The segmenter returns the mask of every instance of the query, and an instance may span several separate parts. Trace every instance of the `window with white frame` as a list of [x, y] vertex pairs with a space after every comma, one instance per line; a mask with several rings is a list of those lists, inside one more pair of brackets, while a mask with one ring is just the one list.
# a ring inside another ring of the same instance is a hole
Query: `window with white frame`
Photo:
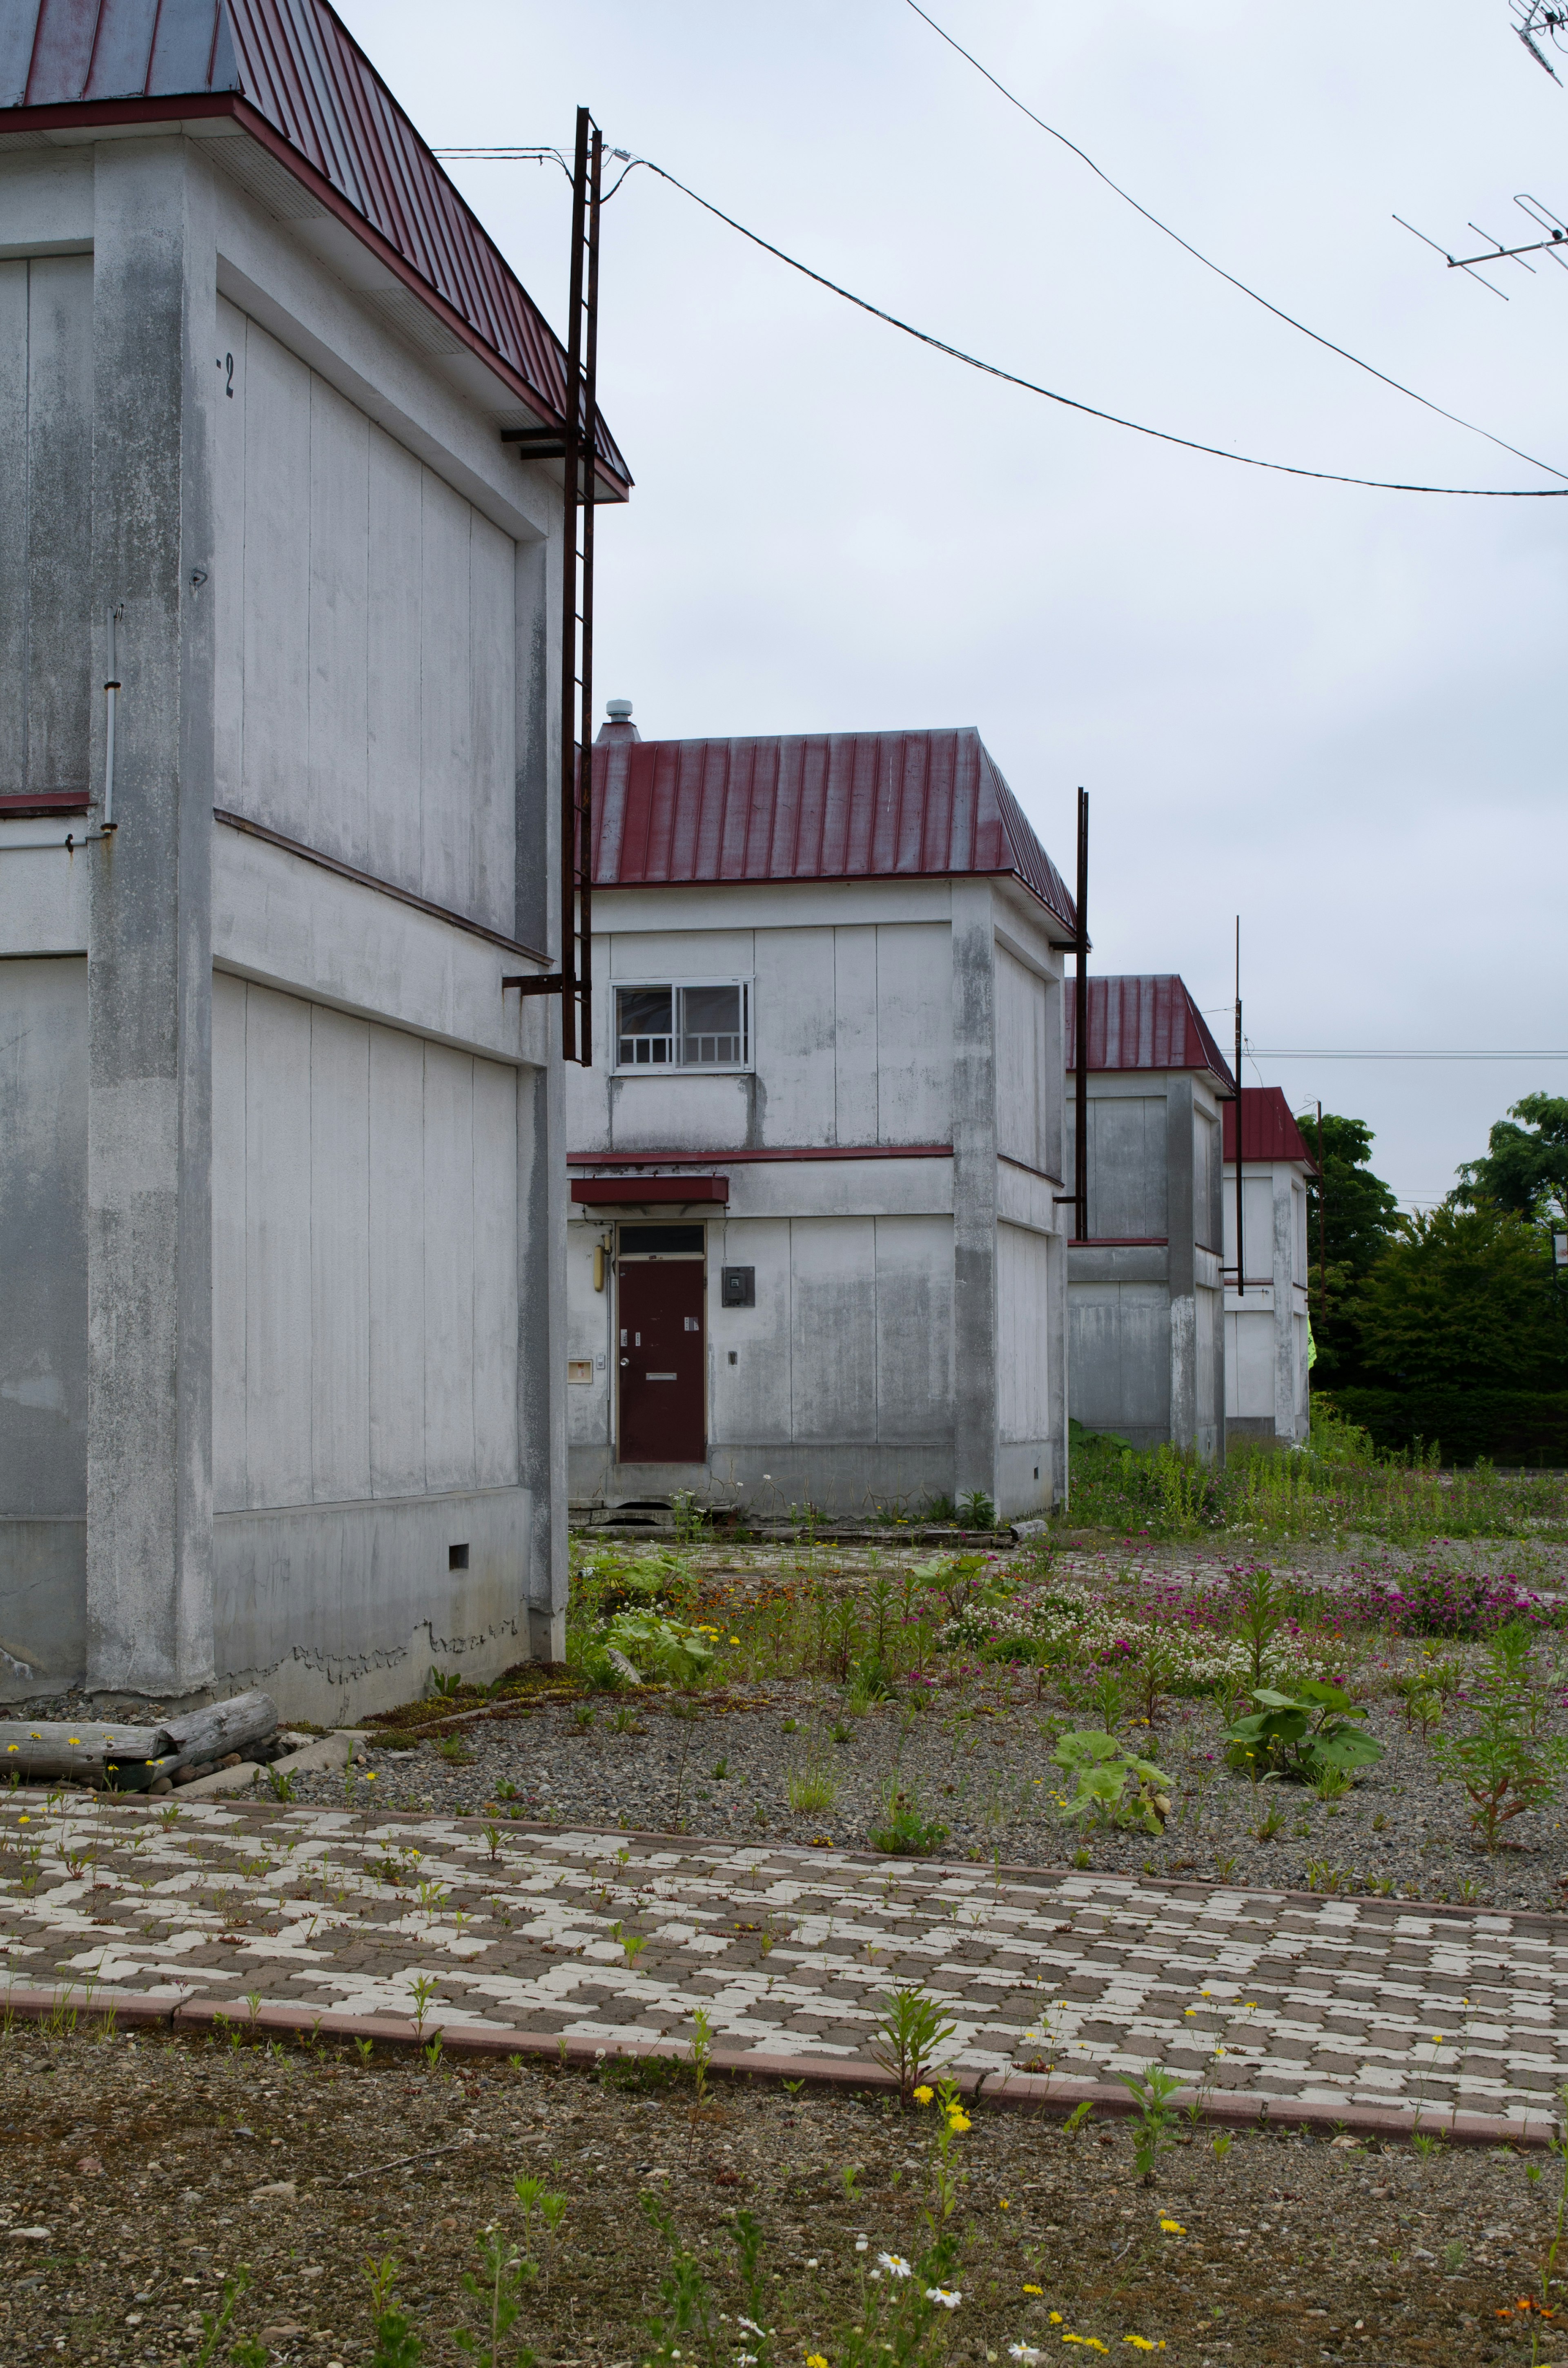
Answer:
[[748, 981], [652, 984], [619, 986], [616, 991], [616, 1064], [621, 1070], [736, 1068], [750, 1066]]

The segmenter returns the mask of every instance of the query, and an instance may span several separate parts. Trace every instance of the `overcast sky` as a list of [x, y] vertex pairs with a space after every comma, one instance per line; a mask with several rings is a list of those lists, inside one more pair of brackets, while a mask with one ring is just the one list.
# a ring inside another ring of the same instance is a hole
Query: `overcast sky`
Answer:
[[[1071, 872], [1074, 786], [1093, 793], [1095, 969], [1180, 972], [1229, 1042], [1233, 915], [1241, 912], [1247, 1035], [1257, 1047], [1564, 1046], [1563, 502], [1443, 499], [1307, 484], [1172, 450], [980, 377], [817, 290], [641, 172], [605, 215], [600, 400], [638, 481], [629, 507], [601, 514], [595, 675], [599, 694], [630, 696], [645, 736], [976, 724], [1062, 871]], [[1225, 448], [1334, 472], [1473, 487], [1559, 482], [1389, 390], [1285, 326], [1187, 257], [993, 91], [900, 0], [338, 0], [350, 25], [432, 144], [570, 142], [576, 103], [591, 104], [611, 143], [651, 157], [777, 245], [933, 333], [1086, 402]], [[1460, 254], [1471, 219], [1507, 242], [1531, 234], [1512, 199], [1526, 190], [1568, 218], [1568, 99], [1514, 39], [1506, 0], [1283, 10], [1211, 0], [1046, 7], [1017, 0], [931, 0], [931, 14], [1151, 210], [1282, 308], [1452, 411], [1567, 472], [1568, 271], [1498, 267], [1508, 303], [1461, 278], [1390, 218], [1396, 211]], [[1371, 1123], [1375, 1165], [1405, 1201], [1437, 1200], [1508, 1102], [1535, 1088], [1568, 1093], [1568, 1062], [1393, 1065], [1260, 1057], [1246, 1076]], [[469, 163], [449, 168], [553, 323], [563, 324], [569, 193], [558, 172]]]

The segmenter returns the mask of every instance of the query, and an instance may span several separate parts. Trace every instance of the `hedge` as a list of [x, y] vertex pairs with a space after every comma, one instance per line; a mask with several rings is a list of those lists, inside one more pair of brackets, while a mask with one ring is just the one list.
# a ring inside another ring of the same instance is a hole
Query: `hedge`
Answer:
[[1483, 1457], [1506, 1465], [1568, 1467], [1568, 1392], [1545, 1393], [1483, 1386], [1474, 1388], [1436, 1387], [1399, 1390], [1343, 1385], [1325, 1395], [1342, 1418], [1367, 1430], [1379, 1449], [1401, 1451], [1437, 1441], [1444, 1464], [1469, 1464]]

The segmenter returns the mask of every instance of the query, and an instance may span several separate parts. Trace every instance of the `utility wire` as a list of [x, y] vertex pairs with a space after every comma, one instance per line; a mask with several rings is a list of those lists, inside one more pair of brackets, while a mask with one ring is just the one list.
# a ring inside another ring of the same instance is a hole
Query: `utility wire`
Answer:
[[[634, 169], [642, 165], [743, 237], [819, 286], [925, 346], [998, 381], [1083, 415], [1180, 449], [1266, 472], [1353, 487], [1421, 495], [1480, 498], [1568, 498], [1568, 484], [1549, 488], [1483, 488], [1380, 480], [1282, 462], [1211, 445], [1114, 414], [1003, 369], [924, 330], [836, 283], [735, 220], [652, 160], [611, 150], [610, 154], [624, 159], [625, 168], [615, 186], [618, 189]], [[494, 147], [482, 150], [437, 149], [439, 157], [468, 156], [494, 161], [531, 161], [540, 159], [541, 151]]]
[[1377, 490], [1483, 498], [1562, 498], [1568, 494], [1568, 484], [1559, 487], [1519, 489], [1463, 487], [1378, 480], [1285, 463], [1216, 447], [1116, 415], [1051, 389], [981, 359], [907, 322], [835, 282], [736, 221], [648, 158], [630, 159], [627, 171], [639, 163], [737, 233], [812, 281], [921, 343], [983, 373], [1085, 416], [1180, 448], [1249, 467], [1301, 478]]
[[1335, 1048], [1290, 1048], [1256, 1047], [1258, 1057], [1269, 1059], [1324, 1059], [1393, 1061], [1487, 1061], [1510, 1060], [1557, 1061], [1568, 1059], [1568, 1050], [1532, 1048], [1476, 1049], [1406, 1049], [1375, 1050]]
[[1274, 316], [1329, 351], [1449, 422], [1479, 435], [1504, 450], [1559, 478], [1568, 480], [1568, 473], [1529, 454], [1410, 388], [1291, 315], [1209, 257], [1114, 180], [1083, 148], [1036, 113], [919, 5], [919, 0], [906, 0], [915, 15], [961, 57], [1013, 107], [1085, 165], [1115, 195], [1204, 267]]

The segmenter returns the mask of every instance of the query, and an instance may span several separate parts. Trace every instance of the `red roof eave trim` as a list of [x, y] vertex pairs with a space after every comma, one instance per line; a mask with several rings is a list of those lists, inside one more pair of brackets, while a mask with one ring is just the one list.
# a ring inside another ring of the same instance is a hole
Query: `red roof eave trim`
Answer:
[[[559, 417], [538, 390], [531, 386], [367, 219], [254, 106], [236, 92], [161, 97], [76, 102], [7, 109], [0, 117], [0, 138], [19, 132], [85, 128], [95, 124], [169, 123], [231, 117], [273, 155], [470, 349], [542, 424], [558, 425]], [[595, 474], [614, 490], [613, 498], [626, 499], [631, 485], [597, 454]]]

